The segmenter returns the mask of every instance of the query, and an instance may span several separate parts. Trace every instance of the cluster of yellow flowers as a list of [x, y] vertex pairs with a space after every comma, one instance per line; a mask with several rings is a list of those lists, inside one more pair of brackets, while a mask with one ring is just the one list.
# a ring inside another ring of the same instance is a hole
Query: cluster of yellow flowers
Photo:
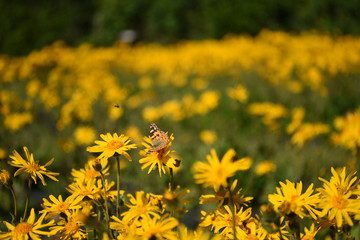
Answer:
[[[322, 231], [329, 233], [329, 229], [334, 230], [335, 239], [342, 234], [347, 235], [347, 239], [354, 239], [351, 230], [353, 226], [358, 225], [360, 218], [360, 186], [354, 171], [347, 176], [345, 167], [338, 173], [333, 167], [330, 181], [320, 178], [324, 185], [314, 192], [313, 183], [303, 192], [303, 182], [294, 183], [288, 180], [281, 182], [275, 193], [268, 195], [269, 204], [262, 205], [259, 214], [254, 215], [255, 209], [249, 206], [254, 198], [244, 195], [238, 187], [238, 173], [249, 169], [253, 162], [251, 158], [246, 157], [236, 160], [236, 152], [230, 148], [220, 160], [214, 148], [206, 158], [208, 162], [196, 161], [191, 169], [196, 183], [213, 190], [213, 194], [201, 194], [198, 204], [218, 204], [215, 208], [201, 211], [200, 223], [195, 230], [190, 230], [183, 221], [183, 216], [188, 210], [188, 203], [194, 201], [187, 197], [191, 190], [175, 185], [174, 170], [180, 166], [181, 160], [176, 156], [175, 151], [170, 149], [174, 140], [173, 134], [164, 142], [158, 143], [157, 137], [167, 134], [156, 129], [160, 132], [150, 134], [152, 138], [144, 137], [143, 148], [139, 153], [143, 158], [138, 161], [142, 164], [141, 169], [149, 168], [148, 174], [157, 168], [160, 176], [168, 173], [170, 177], [169, 186], [159, 195], [137, 190], [134, 195], [120, 188], [120, 157], [123, 156], [131, 162], [130, 150], [137, 148], [126, 135], [111, 134], [101, 135], [102, 140], [95, 141], [96, 145], [87, 148], [88, 152], [99, 153], [97, 157], [89, 160], [81, 170], [71, 170], [72, 180], [66, 190], [71, 194], [64, 199], [62, 195], [43, 198], [42, 209], [37, 214], [33, 207], [29, 211], [31, 188], [33, 184], [38, 184], [38, 178], [45, 187], [45, 176], [56, 181], [58, 174], [47, 169], [52, 163], [54, 159], [43, 165], [34, 160], [33, 154], [24, 146], [25, 159], [15, 150], [10, 158], [9, 164], [18, 168], [13, 177], [23, 173], [28, 175], [28, 192], [23, 218], [18, 216], [16, 193], [13, 187], [13, 179], [6, 169], [2, 169], [0, 175], [0, 183], [12, 193], [14, 201], [14, 210], [11, 222], [3, 221], [8, 231], [0, 231], [0, 239], [40, 239], [44, 236], [51, 236], [57, 239], [161, 239], [165, 240], [212, 239], [259, 239], [293, 239], [312, 240]], [[115, 190], [115, 182], [110, 180], [110, 176], [113, 172], [109, 164], [114, 159], [117, 163], [117, 178]], [[299, 220], [308, 219], [314, 221], [308, 226]], [[271, 169], [271, 163], [267, 161], [262, 169]]]

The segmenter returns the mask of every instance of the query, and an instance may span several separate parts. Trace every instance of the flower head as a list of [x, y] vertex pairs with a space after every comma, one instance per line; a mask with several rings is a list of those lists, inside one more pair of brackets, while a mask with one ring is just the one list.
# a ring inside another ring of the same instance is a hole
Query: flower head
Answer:
[[40, 229], [45, 228], [53, 225], [54, 221], [52, 220], [44, 225], [42, 222], [44, 220], [45, 214], [42, 214], [39, 219], [35, 222], [35, 213], [34, 209], [31, 209], [30, 214], [26, 222], [22, 221], [16, 225], [13, 225], [5, 221], [4, 222], [4, 223], [9, 231], [7, 232], [0, 232], [0, 239], [17, 239], [26, 240], [31, 239], [35, 240], [39, 240], [43, 239], [39, 236], [51, 235], [53, 235], [52, 234], [46, 231]]
[[286, 179], [286, 184], [280, 182], [281, 188], [276, 187], [277, 193], [268, 195], [269, 200], [274, 206], [274, 210], [279, 210], [282, 215], [288, 215], [293, 212], [301, 218], [305, 217], [305, 208], [313, 218], [317, 219], [315, 213], [319, 212], [314, 208], [319, 202], [319, 194], [310, 195], [313, 193], [313, 184], [311, 184], [307, 190], [302, 194], [302, 182], [295, 184]]
[[43, 210], [39, 212], [41, 213], [45, 213], [47, 214], [46, 218], [50, 218], [56, 215], [58, 215], [62, 213], [66, 213], [65, 214], [69, 212], [69, 210], [77, 209], [81, 208], [80, 202], [82, 201], [83, 197], [74, 195], [72, 195], [67, 198], [66, 197], [65, 202], [60, 194], [58, 198], [57, 198], [50, 194], [49, 198], [51, 202], [43, 197], [43, 205], [42, 203]]
[[153, 239], [166, 240], [164, 239], [173, 240], [178, 240], [177, 235], [175, 230], [174, 232], [174, 228], [178, 225], [178, 221], [174, 218], [172, 217], [166, 218], [166, 214], [163, 218], [144, 218], [140, 220], [140, 225], [141, 227], [137, 230], [137, 234], [144, 237], [146, 239]]
[[52, 159], [44, 165], [43, 166], [39, 165], [39, 161], [35, 161], [33, 156], [34, 155], [29, 153], [28, 147], [24, 147], [24, 151], [26, 156], [26, 160], [23, 159], [18, 152], [14, 150], [13, 152], [14, 156], [10, 156], [11, 160], [12, 159], [9, 163], [11, 165], [20, 168], [15, 172], [14, 176], [16, 176], [24, 172], [27, 172], [31, 177], [35, 183], [36, 185], [37, 181], [37, 176], [45, 187], [46, 183], [43, 176], [44, 175], [50, 178], [55, 181], [59, 181], [54, 177], [60, 174], [58, 173], [52, 172], [46, 169], [47, 166], [51, 165], [54, 160], [55, 159]]
[[199, 161], [195, 163], [193, 167], [194, 177], [197, 184], [202, 184], [206, 187], [213, 187], [216, 192], [218, 191], [221, 186], [226, 187], [228, 186], [228, 178], [233, 177], [238, 170], [246, 170], [250, 168], [252, 161], [250, 158], [243, 158], [239, 160], [235, 160], [236, 152], [232, 149], [228, 150], [220, 161], [214, 149], [212, 149], [210, 155], [207, 155], [207, 159], [208, 163], [201, 162]]
[[133, 161], [132, 160], [130, 156], [127, 152], [131, 149], [136, 148], [136, 144], [130, 144], [129, 145], [130, 141], [129, 137], [123, 135], [123, 134], [119, 136], [115, 132], [112, 136], [110, 133], [105, 134], [107, 135], [101, 134], [100, 137], [105, 141], [101, 141], [97, 140], [95, 142], [97, 145], [90, 147], [87, 148], [87, 151], [92, 152], [101, 152], [100, 156], [97, 157], [100, 158], [109, 158], [115, 155], [116, 154], [125, 156], [129, 161]]
[[151, 152], [150, 154], [146, 154], [152, 149], [153, 143], [149, 137], [144, 137], [144, 141], [143, 144], [145, 147], [145, 149], [140, 151], [139, 155], [143, 156], [143, 158], [139, 160], [139, 163], [143, 164], [141, 167], [142, 170], [149, 167], [148, 173], [150, 173], [156, 166], [158, 169], [160, 177], [161, 176], [163, 172], [165, 175], [166, 171], [166, 167], [175, 168], [179, 167], [180, 165], [180, 160], [174, 155], [175, 151], [169, 149], [171, 148], [172, 142], [174, 138], [172, 134], [169, 138], [169, 141], [166, 146], [162, 149], [158, 151]]
[[334, 220], [337, 227], [342, 227], [344, 220], [351, 226], [354, 224], [351, 218], [352, 215], [360, 213], [360, 207], [359, 200], [353, 198], [354, 190], [353, 192], [354, 183], [357, 177], [351, 178], [354, 174], [351, 174], [346, 178], [345, 167], [340, 175], [332, 168], [331, 170], [333, 174], [332, 178], [328, 181], [324, 179], [319, 178], [323, 183], [323, 187], [316, 190], [320, 193], [320, 198], [319, 207], [322, 211], [318, 214], [320, 218], [321, 217], [327, 217], [329, 221]]

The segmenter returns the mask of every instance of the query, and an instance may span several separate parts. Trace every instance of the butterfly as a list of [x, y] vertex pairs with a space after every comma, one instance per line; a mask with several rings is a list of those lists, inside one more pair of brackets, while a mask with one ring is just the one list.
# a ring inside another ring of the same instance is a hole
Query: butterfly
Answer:
[[150, 153], [159, 151], [165, 148], [167, 145], [169, 141], [169, 139], [168, 135], [157, 127], [155, 123], [151, 123], [150, 128], [150, 136], [153, 144], [152, 148], [145, 154], [150, 154]]

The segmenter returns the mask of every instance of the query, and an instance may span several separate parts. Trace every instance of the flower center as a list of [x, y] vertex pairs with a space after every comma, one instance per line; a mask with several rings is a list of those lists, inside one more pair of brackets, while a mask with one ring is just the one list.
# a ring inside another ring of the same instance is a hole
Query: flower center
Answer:
[[86, 171], [84, 175], [85, 179], [91, 179], [95, 177], [97, 173], [94, 169], [90, 169]]
[[21, 234], [25, 235], [29, 233], [29, 231], [30, 233], [33, 227], [31, 224], [23, 222], [24, 223], [19, 223], [15, 228], [13, 231], [16, 235], [21, 235]]
[[75, 222], [70, 222], [66, 224], [65, 227], [66, 230], [65, 231], [70, 234], [72, 234], [76, 233], [79, 229], [78, 223], [77, 225]]
[[34, 172], [41, 170], [40, 169], [40, 168], [39, 164], [35, 163], [33, 164], [29, 164], [27, 167], [28, 170]]
[[332, 203], [335, 208], [342, 209], [346, 208], [346, 207], [348, 204], [347, 200], [342, 198], [338, 196], [339, 197], [335, 197], [332, 199]]
[[62, 202], [64, 203], [59, 203], [61, 204], [57, 205], [57, 209], [61, 212], [64, 212], [69, 209], [70, 204], [66, 202]]
[[122, 143], [122, 142], [114, 140], [110, 141], [107, 145], [107, 148], [111, 150], [116, 150], [125, 145]]

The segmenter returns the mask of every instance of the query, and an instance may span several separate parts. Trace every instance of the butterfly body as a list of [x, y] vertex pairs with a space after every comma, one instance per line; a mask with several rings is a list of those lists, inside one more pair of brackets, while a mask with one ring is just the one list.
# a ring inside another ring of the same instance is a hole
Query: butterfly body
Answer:
[[157, 127], [155, 123], [151, 123], [150, 128], [150, 136], [153, 144], [152, 148], [145, 154], [150, 154], [150, 153], [159, 151], [165, 148], [167, 145], [169, 141], [169, 139], [168, 135]]

